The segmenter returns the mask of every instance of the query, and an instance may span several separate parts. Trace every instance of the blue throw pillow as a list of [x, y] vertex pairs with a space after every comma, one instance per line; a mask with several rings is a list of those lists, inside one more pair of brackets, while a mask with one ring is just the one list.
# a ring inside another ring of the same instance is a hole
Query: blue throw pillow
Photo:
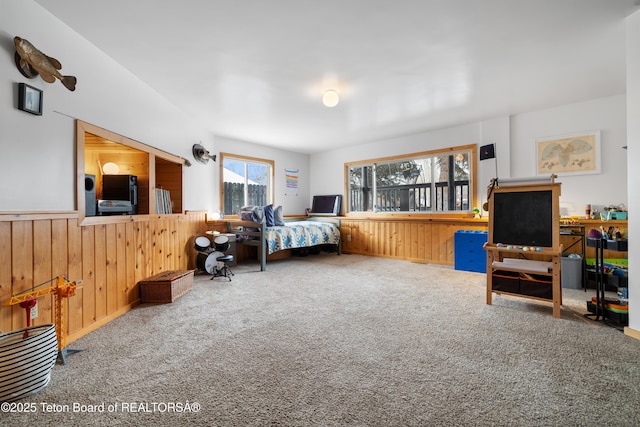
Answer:
[[275, 225], [274, 214], [273, 205], [268, 205], [263, 207], [266, 226], [273, 226]]

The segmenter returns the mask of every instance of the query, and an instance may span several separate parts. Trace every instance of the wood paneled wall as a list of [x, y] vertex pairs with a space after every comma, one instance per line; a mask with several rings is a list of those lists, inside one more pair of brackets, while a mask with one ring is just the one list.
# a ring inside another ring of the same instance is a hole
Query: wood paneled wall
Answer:
[[[346, 217], [341, 219], [342, 252], [393, 258], [421, 262], [454, 266], [454, 233], [458, 230], [487, 230], [487, 219], [483, 219], [410, 217], [403, 216], [379, 218], [369, 216], [361, 218], [355, 217]], [[612, 226], [627, 231], [627, 221], [614, 221], [580, 220], [579, 223], [584, 226], [585, 236], [591, 228], [598, 229], [602, 226]], [[567, 248], [567, 253], [582, 253], [582, 246], [578, 236], [569, 236], [560, 234], [560, 239], [563, 249]], [[628, 252], [604, 251], [605, 258], [627, 258]], [[595, 256], [595, 248], [586, 246], [584, 256], [591, 259]]]
[[432, 263], [454, 266], [454, 233], [458, 230], [487, 230], [487, 220], [455, 218], [446, 219], [434, 218], [400, 217], [380, 218], [356, 218], [348, 217], [341, 219], [342, 252], [349, 253], [394, 258], [426, 263]]
[[[60, 276], [83, 283], [76, 295], [68, 299], [67, 331], [69, 343], [107, 323], [134, 307], [140, 302], [138, 282], [162, 271], [195, 268], [194, 239], [212, 228], [224, 233], [226, 224], [222, 221], [207, 224], [205, 212], [165, 215], [141, 215], [129, 217], [95, 217], [90, 224], [80, 226], [77, 211], [68, 213], [0, 214], [0, 316], [0, 331], [4, 332], [26, 327], [26, 311], [18, 306], [3, 305], [11, 296]], [[393, 217], [382, 218], [362, 217], [341, 218], [342, 252], [454, 266], [454, 233], [458, 230], [487, 230], [486, 219]], [[53, 323], [54, 297], [50, 295], [38, 299], [38, 316], [32, 324]], [[595, 224], [586, 224], [588, 229]]]
[[[67, 341], [71, 342], [114, 319], [137, 305], [140, 301], [138, 281], [163, 271], [195, 269], [194, 238], [206, 232], [206, 212], [200, 212], [159, 216], [147, 215], [124, 217], [105, 217], [101, 223], [79, 226], [77, 212], [45, 214], [0, 214], [0, 305], [0, 331], [4, 332], [26, 327], [26, 314], [24, 308], [3, 305], [11, 296], [36, 286], [58, 276], [63, 276], [72, 281], [82, 281], [82, 288], [67, 301]], [[38, 299], [38, 316], [32, 324], [54, 323], [54, 297], [49, 295]]]

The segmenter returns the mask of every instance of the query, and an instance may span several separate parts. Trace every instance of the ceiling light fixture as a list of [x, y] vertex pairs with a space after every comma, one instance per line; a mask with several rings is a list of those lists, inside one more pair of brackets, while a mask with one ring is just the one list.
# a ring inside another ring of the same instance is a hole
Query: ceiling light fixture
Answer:
[[322, 100], [323, 100], [323, 104], [327, 107], [335, 107], [339, 102], [339, 96], [336, 90], [326, 90], [324, 93]]

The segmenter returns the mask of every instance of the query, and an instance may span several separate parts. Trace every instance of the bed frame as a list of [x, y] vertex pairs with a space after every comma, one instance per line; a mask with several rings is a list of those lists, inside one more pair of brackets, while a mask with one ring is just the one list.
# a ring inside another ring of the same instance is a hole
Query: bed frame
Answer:
[[[261, 271], [266, 271], [266, 262], [268, 253], [267, 248], [267, 240], [265, 234], [266, 225], [262, 223], [238, 220], [231, 220], [227, 222], [227, 232], [241, 236], [248, 237], [248, 239], [236, 239], [237, 244], [241, 244], [258, 247], [258, 255], [260, 262]], [[285, 223], [302, 220], [329, 223], [336, 225], [340, 230], [340, 220], [336, 218], [326, 217], [321, 218], [299, 218], [285, 219]], [[336, 246], [338, 256], [341, 254], [341, 243], [334, 246]]]

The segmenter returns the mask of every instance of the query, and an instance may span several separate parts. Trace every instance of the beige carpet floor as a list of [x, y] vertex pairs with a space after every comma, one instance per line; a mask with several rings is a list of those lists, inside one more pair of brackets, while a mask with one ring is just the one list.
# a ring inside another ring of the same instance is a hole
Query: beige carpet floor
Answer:
[[171, 304], [142, 305], [68, 346], [86, 350], [70, 356], [67, 365], [56, 365], [48, 388], [19, 402], [32, 413], [0, 413], [1, 425], [248, 426], [588, 426], [597, 425], [640, 426], [640, 342], [612, 328], [585, 318], [587, 293], [581, 290], [565, 290], [561, 319], [552, 318], [550, 304], [496, 295], [493, 305], [485, 305], [485, 275], [441, 267], [373, 257], [325, 254], [268, 263], [267, 272], [259, 272], [257, 264], [235, 267], [233, 281], [197, 274], [192, 291]]

